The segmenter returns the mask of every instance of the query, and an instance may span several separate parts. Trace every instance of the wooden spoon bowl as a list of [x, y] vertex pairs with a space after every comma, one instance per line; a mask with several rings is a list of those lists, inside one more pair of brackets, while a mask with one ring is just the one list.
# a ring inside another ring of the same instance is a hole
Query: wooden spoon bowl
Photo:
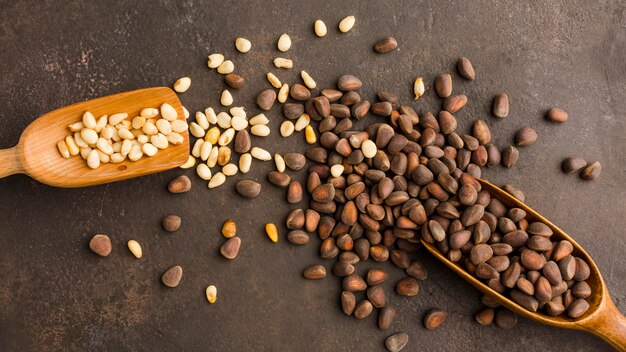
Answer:
[[590, 268], [590, 277], [586, 280], [592, 291], [592, 295], [587, 298], [590, 307], [585, 314], [576, 319], [569, 318], [565, 313], [559, 316], [555, 317], [539, 312], [532, 312], [524, 308], [505, 296], [495, 291], [474, 276], [469, 273], [460, 265], [449, 260], [432, 245], [423, 241], [421, 242], [429, 252], [460, 276], [485, 294], [495, 297], [498, 302], [510, 310], [524, 317], [552, 326], [571, 329], [583, 330], [599, 336], [617, 350], [626, 352], [626, 319], [619, 311], [611, 298], [605, 283], [596, 265], [591, 257], [578, 243], [562, 230], [538, 213], [511, 195], [485, 180], [478, 179], [483, 189], [490, 193], [491, 197], [496, 198], [508, 208], [516, 207], [522, 209], [527, 213], [526, 218], [529, 222], [538, 221], [543, 222], [553, 230], [552, 239], [567, 240], [571, 242], [574, 248], [572, 254], [586, 261]]
[[0, 151], [0, 178], [17, 173], [24, 173], [41, 182], [53, 186], [70, 188], [102, 184], [144, 175], [178, 167], [187, 161], [189, 153], [189, 137], [187, 132], [183, 133], [184, 142], [177, 145], [170, 145], [151, 157], [145, 156], [134, 162], [127, 159], [120, 163], [101, 164], [97, 169], [90, 169], [80, 155], [64, 159], [60, 154], [56, 146], [57, 142], [64, 139], [70, 132], [67, 127], [70, 123], [81, 121], [83, 112], [90, 111], [96, 117], [122, 112], [128, 113], [130, 119], [138, 115], [141, 109], [149, 107], [158, 108], [164, 103], [170, 104], [178, 112], [178, 119], [185, 120], [182, 106], [174, 91], [166, 87], [155, 87], [116, 94], [70, 105], [45, 114], [30, 124], [23, 132], [17, 146]]

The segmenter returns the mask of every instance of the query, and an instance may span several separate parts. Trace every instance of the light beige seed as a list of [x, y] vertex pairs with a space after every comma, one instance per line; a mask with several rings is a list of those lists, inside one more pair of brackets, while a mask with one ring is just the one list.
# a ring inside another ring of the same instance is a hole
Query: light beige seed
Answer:
[[275, 67], [280, 68], [291, 69], [293, 66], [293, 61], [290, 59], [282, 58], [278, 57], [280, 58], [275, 58], [273, 62], [275, 66]]
[[119, 129], [121, 128], [125, 128], [130, 130], [131, 129], [131, 125], [130, 121], [124, 120], [117, 124], [115, 124], [115, 128]]
[[146, 118], [145, 118], [141, 116], [137, 116], [133, 118], [131, 122], [131, 127], [134, 129], [138, 129], [140, 130], [142, 128], [146, 121]]
[[88, 166], [92, 169], [95, 169], [99, 167], [100, 165], [100, 158], [98, 153], [97, 150], [93, 149], [89, 154], [87, 158], [87, 162]]
[[224, 61], [224, 55], [220, 54], [212, 54], [208, 56], [208, 59], [207, 64], [209, 68], [218, 68]]
[[189, 88], [191, 84], [191, 79], [188, 77], [182, 77], [176, 81], [173, 85], [173, 89], [178, 93], [182, 93], [186, 92]]
[[111, 115], [108, 121], [109, 121], [109, 124], [114, 126], [121, 123], [127, 119], [128, 115], [127, 113], [118, 113]]
[[122, 162], [127, 158], [124, 156], [120, 153], [113, 153], [111, 156], [111, 163], [120, 163]]
[[315, 80], [305, 71], [301, 71], [301, 78], [302, 78], [304, 83], [309, 89], [313, 89], [317, 87]]
[[[153, 120], [147, 120], [143, 127], [142, 126], [142, 131], [147, 135], [153, 135], [159, 132], [156, 126], [155, 125]], [[116, 129], [116, 134], [118, 134], [117, 131]]]
[[268, 81], [269, 81], [272, 86], [277, 89], [281, 88], [282, 84], [278, 77], [273, 74], [274, 73], [269, 72], [266, 76]]
[[248, 120], [244, 117], [237, 115], [238, 116], [234, 116], [231, 120], [231, 125], [235, 131], [239, 131], [243, 130], [248, 127]]
[[127, 243], [127, 245], [132, 254], [138, 259], [142, 257], [142, 249], [140, 245], [137, 241], [133, 240], [129, 240]]
[[255, 116], [251, 119], [249, 121], [250, 125], [266, 125], [269, 123], [269, 119], [262, 113]]
[[228, 129], [222, 133], [218, 140], [218, 144], [221, 146], [225, 146], [229, 144], [233, 139], [235, 135], [235, 130], [232, 128]]
[[227, 163], [229, 164], [224, 165], [222, 169], [222, 173], [226, 176], [233, 176], [237, 173], [238, 169], [237, 165], [236, 165], [232, 163]]
[[225, 60], [227, 61], [223, 61], [217, 68], [217, 72], [221, 74], [228, 74], [233, 72], [234, 70], [234, 65], [232, 61], [230, 60]]
[[147, 135], [143, 134], [142, 134], [138, 136], [137, 137], [137, 141], [141, 144], [143, 144], [149, 142], [149, 137]]
[[108, 120], [108, 119], [107, 115], [104, 115], [99, 118], [98, 118], [96, 126], [94, 130], [99, 133], [103, 130], [102, 129], [106, 127]]
[[259, 160], [266, 161], [268, 161], [272, 159], [272, 157], [270, 153], [264, 149], [257, 147], [253, 147], [251, 150], [251, 155], [255, 158]]
[[285, 103], [287, 101], [289, 94], [289, 85], [286, 83], [284, 83], [280, 89], [277, 96], [277, 100], [281, 103]]
[[[76, 142], [75, 141], [72, 135], [68, 135], [65, 139], [65, 143], [69, 152], [70, 155], [73, 156], [77, 155], [80, 153], [80, 149]], [[99, 138], [105, 140], [107, 139]]]
[[196, 160], [194, 156], [193, 155], [189, 155], [187, 162], [180, 166], [181, 169], [188, 169], [194, 166], [195, 166]]
[[83, 123], [81, 122], [76, 122], [68, 125], [68, 129], [72, 132], [78, 132], [83, 128], [85, 127]]
[[129, 140], [125, 140], [122, 142], [121, 153], [121, 154], [125, 156], [129, 154], [133, 145], [133, 143]]
[[228, 106], [232, 105], [233, 101], [233, 98], [230, 92], [226, 89], [224, 90], [223, 90], [221, 95], [220, 102], [223, 106]]
[[142, 152], [149, 157], [151, 157], [157, 154], [158, 150], [159, 149], [150, 143], [146, 143], [142, 145]]
[[280, 36], [277, 43], [277, 47], [279, 51], [284, 52], [288, 51], [290, 49], [291, 45], [291, 40], [288, 34], [285, 33]]
[[224, 112], [220, 112], [217, 116], [217, 125], [223, 129], [227, 129], [231, 127], [231, 117], [228, 113]]
[[182, 133], [188, 130], [188, 123], [184, 120], [183, 120], [178, 119], [172, 122], [171, 123], [171, 130], [176, 133]]
[[311, 125], [309, 125], [305, 127], [305, 139], [308, 144], [315, 144], [317, 140], [317, 137], [313, 128]]
[[252, 155], [249, 153], [245, 153], [240, 156], [239, 161], [239, 169], [242, 173], [247, 174], [250, 170], [252, 159]]
[[[108, 140], [103, 138], [99, 138], [96, 144], [96, 147], [101, 151], [109, 155], [113, 154], [113, 149], [111, 144]], [[79, 153], [73, 154], [72, 154], [71, 149], [69, 154], [73, 155], [75, 155]], [[68, 144], [68, 148], [69, 150], [69, 146]]]
[[92, 129], [87, 128], [83, 128], [85, 129], [82, 129], [80, 134], [82, 139], [89, 145], [95, 145], [98, 139], [99, 138], [97, 133]]
[[356, 20], [354, 16], [348, 16], [341, 20], [338, 27], [340, 31], [340, 32], [345, 33], [351, 30], [355, 24]]
[[221, 166], [225, 165], [230, 161], [232, 152], [230, 148], [226, 146], [223, 146], [218, 148], [218, 153], [217, 164]]
[[335, 164], [337, 165], [333, 165], [330, 170], [332, 176], [335, 177], [339, 177], [343, 174], [344, 170], [344, 166], [340, 164]]
[[[87, 143], [83, 140], [80, 134], [80, 132], [76, 132], [73, 134], [73, 138], [76, 145], [80, 148], [88, 147]], [[103, 136], [104, 138], [109, 139], [111, 138], [109, 137]]]
[[80, 149], [80, 153], [81, 157], [86, 161], [89, 154], [92, 150], [92, 148], [87, 146]]
[[121, 151], [123, 143], [121, 142], [116, 142], [112, 144], [112, 146], [114, 153], [121, 153]]
[[195, 115], [196, 123], [205, 130], [209, 129], [210, 125], [209, 121], [204, 112], [198, 111]]
[[98, 149], [93, 149], [98, 153], [98, 157], [99, 159], [101, 164], [105, 164], [110, 162], [110, 156], [107, 154], [106, 154]]
[[190, 114], [188, 110], [185, 106], [182, 106], [183, 111], [184, 115], [184, 118], [187, 119], [189, 118]]
[[213, 108], [211, 107], [209, 107], [205, 109], [204, 113], [207, 118], [209, 123], [212, 124], [216, 124], [217, 122], [217, 116]]
[[198, 139], [194, 144], [194, 145], [192, 148], [191, 155], [197, 158], [199, 158], [201, 155], [202, 146], [205, 142], [204, 140], [200, 139]]
[[415, 79], [414, 86], [414, 90], [415, 100], [418, 100], [425, 92], [425, 88], [423, 80], [421, 77], [419, 77]]
[[245, 111], [244, 107], [231, 107], [229, 111], [231, 116], [233, 117], [237, 116], [245, 118], [247, 118], [247, 115]]
[[143, 155], [143, 153], [141, 149], [141, 146], [137, 144], [132, 146], [128, 154], [128, 156], [129, 160], [134, 161], [136, 161], [140, 159]]
[[215, 188], [221, 185], [225, 182], [226, 178], [226, 177], [222, 172], [218, 172], [212, 177], [208, 184], [208, 188], [213, 189], [211, 188]]
[[310, 117], [308, 114], [304, 113], [298, 118], [295, 124], [295, 131], [301, 131], [307, 127], [310, 123]]
[[176, 132], [173, 132], [166, 136], [167, 141], [171, 144], [176, 145], [182, 144], [184, 141], [184, 137], [180, 134]]
[[206, 161], [209, 157], [213, 146], [212, 144], [208, 142], [205, 142], [201, 144], [200, 151], [200, 159], [204, 161]]
[[169, 121], [173, 121], [177, 119], [178, 118], [178, 114], [176, 110], [170, 104], [166, 103], [165, 103], [161, 105], [160, 110], [161, 117]]
[[314, 30], [315, 34], [319, 37], [324, 37], [327, 33], [327, 28], [325, 24], [322, 20], [316, 20], [314, 23]]
[[216, 302], [217, 298], [217, 290], [216, 286], [212, 285], [211, 285], [206, 288], [206, 295], [208, 302], [212, 304]]
[[220, 136], [220, 131], [218, 127], [211, 127], [206, 133], [204, 140], [212, 144], [217, 144], [218, 141]]
[[194, 122], [192, 122], [189, 126], [189, 130], [192, 135], [197, 138], [203, 138], [205, 134], [205, 131], [201, 126]]
[[60, 141], [57, 143], [57, 147], [62, 157], [67, 159], [71, 156], [69, 152], [68, 148], [65, 141]]
[[165, 149], [168, 147], [169, 143], [166, 136], [160, 133], [159, 134], [151, 136], [150, 139], [150, 143], [151, 143], [156, 147], [159, 149]]
[[269, 135], [270, 133], [270, 128], [266, 125], [255, 125], [250, 129], [251, 133], [256, 136], [265, 137]]
[[286, 167], [284, 159], [280, 154], [275, 154], [274, 157], [275, 164], [278, 172], [284, 172]]
[[[111, 125], [107, 125], [104, 129], [102, 129], [100, 133], [101, 137], [105, 138], [106, 139], [112, 139], [114, 134], [116, 134], [117, 130], [112, 126]], [[140, 116], [137, 118], [141, 118]], [[141, 128], [142, 127], [138, 128], [141, 129]], [[143, 128], [143, 123], [142, 126]]]
[[249, 52], [252, 46], [251, 42], [248, 40], [244, 38], [236, 38], [235, 43], [235, 45], [238, 51], [242, 53], [246, 53]]
[[144, 117], [144, 118], [148, 119], [156, 117], [159, 113], [159, 110], [155, 108], [143, 108], [140, 112], [140, 116]]
[[87, 111], [83, 114], [82, 119], [83, 126], [89, 129], [95, 129], [97, 124], [96, 120], [94, 116], [91, 112]]
[[290, 121], [286, 120], [288, 121], [285, 121], [281, 124], [280, 129], [281, 136], [286, 138], [287, 137], [293, 134], [293, 133], [295, 129], [294, 124]]
[[172, 132], [172, 128], [170, 123], [168, 120], [164, 119], [158, 119], [156, 122], [156, 126], [160, 133], [164, 134], [162, 135], [167, 135], [171, 133]]
[[377, 149], [376, 144], [372, 141], [368, 139], [361, 144], [361, 149], [365, 158], [372, 158], [376, 155], [377, 151]]
[[205, 164], [204, 163], [200, 163], [196, 168], [196, 172], [199, 177], [204, 180], [210, 180], [212, 177], [210, 168]]
[[213, 167], [217, 165], [217, 161], [219, 153], [219, 148], [218, 146], [214, 146], [212, 149], [208, 159], [207, 160], [207, 164], [209, 167]]

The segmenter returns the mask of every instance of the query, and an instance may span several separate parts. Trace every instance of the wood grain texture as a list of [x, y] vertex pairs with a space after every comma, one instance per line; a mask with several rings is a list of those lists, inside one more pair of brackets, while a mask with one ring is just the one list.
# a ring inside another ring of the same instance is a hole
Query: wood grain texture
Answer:
[[546, 314], [531, 312], [494, 290], [466, 271], [462, 266], [450, 261], [432, 245], [423, 241], [422, 243], [430, 253], [475, 287], [484, 293], [493, 296], [505, 307], [524, 317], [552, 326], [571, 329], [583, 330], [597, 335], [619, 351], [626, 351], [626, 318], [619, 312], [612, 299], [597, 266], [585, 250], [573, 239], [569, 235], [538, 213], [520, 201], [498, 187], [485, 180], [478, 179], [482, 186], [482, 189], [488, 191], [492, 197], [501, 201], [507, 208], [516, 207], [523, 209], [526, 213], [526, 218], [529, 222], [538, 221], [542, 222], [549, 226], [553, 231], [552, 239], [567, 240], [571, 242], [574, 248], [573, 255], [583, 258], [589, 265], [591, 273], [587, 281], [592, 290], [592, 295], [587, 300], [590, 305], [589, 310], [582, 316], [577, 319], [572, 319], [563, 314], [557, 317], [550, 316]]
[[80, 155], [64, 159], [60, 154], [56, 146], [57, 142], [65, 138], [70, 133], [66, 125], [81, 120], [83, 113], [89, 109], [96, 117], [122, 112], [128, 113], [130, 119], [138, 115], [141, 109], [149, 107], [159, 108], [161, 104], [168, 103], [176, 109], [179, 119], [185, 119], [181, 103], [174, 91], [166, 87], [154, 87], [116, 94], [70, 105], [45, 114], [29, 125], [22, 134], [17, 146], [4, 150], [0, 150], [0, 178], [16, 173], [24, 173], [43, 183], [53, 186], [71, 188], [102, 184], [140, 176], [178, 167], [187, 161], [189, 153], [189, 139], [188, 132], [182, 133], [185, 141], [178, 145], [170, 145], [152, 157], [144, 156], [137, 161], [126, 160], [116, 164], [111, 163], [103, 164], [97, 169], [90, 169]]

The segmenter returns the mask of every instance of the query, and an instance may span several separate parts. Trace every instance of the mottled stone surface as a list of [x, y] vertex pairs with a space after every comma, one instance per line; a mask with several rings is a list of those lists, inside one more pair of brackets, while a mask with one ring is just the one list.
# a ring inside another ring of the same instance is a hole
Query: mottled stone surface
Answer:
[[[371, 100], [378, 89], [398, 92], [409, 103], [413, 79], [420, 74], [430, 86], [438, 73], [453, 72], [454, 91], [467, 94], [471, 102], [457, 115], [461, 131], [469, 129], [474, 118], [485, 118], [500, 148], [512, 142], [515, 130], [530, 125], [540, 136], [533, 146], [521, 150], [516, 168], [487, 170], [484, 175], [498, 184], [510, 183], [525, 191], [527, 202], [577, 239], [596, 260], [620, 309], [626, 313], [626, 237], [626, 157], [625, 122], [626, 100], [626, 14], [623, 1], [536, 2], [514, 1], [388, 1], [274, 1], [219, 2], [207, 1], [1, 1], [0, 16], [0, 149], [15, 145], [22, 130], [40, 114], [74, 102], [138, 88], [171, 84], [182, 75], [193, 77], [192, 88], [180, 98], [192, 113], [218, 103], [223, 78], [206, 68], [207, 54], [220, 51], [235, 62], [237, 72], [246, 78], [246, 87], [234, 94], [235, 102], [257, 111], [252, 101], [258, 92], [270, 86], [264, 78], [269, 68], [288, 83], [299, 82], [299, 69], [308, 71], [322, 88], [331, 85], [345, 72], [359, 76], [364, 82], [363, 95]], [[318, 282], [302, 279], [301, 270], [318, 262], [316, 240], [304, 247], [288, 245], [283, 227], [279, 244], [270, 243], [262, 229], [266, 222], [282, 223], [290, 206], [283, 202], [285, 191], [267, 184], [265, 174], [274, 164], [255, 161], [248, 177], [263, 182], [263, 192], [253, 200], [242, 200], [233, 190], [239, 175], [212, 192], [191, 170], [177, 170], [104, 186], [69, 190], [50, 188], [21, 175], [0, 180], [0, 351], [187, 351], [210, 350], [249, 351], [331, 351], [382, 350], [385, 337], [403, 329], [412, 341], [403, 351], [532, 351], [541, 350], [600, 351], [609, 349], [599, 340], [584, 333], [551, 328], [523, 319], [512, 332], [477, 325], [472, 316], [479, 308], [479, 293], [424, 253], [420, 255], [430, 275], [415, 299], [388, 294], [388, 301], [398, 309], [397, 322], [385, 333], [376, 328], [377, 313], [362, 322], [344, 316], [339, 307], [340, 280], [331, 276]], [[602, 162], [602, 176], [592, 183], [560, 172], [561, 159], [573, 155]], [[236, 261], [228, 261], [219, 255], [221, 225], [226, 218], [235, 218], [243, 244]], [[295, 69], [288, 71], [272, 68], [276, 39], [286, 31], [293, 40], [292, 50], [279, 56], [294, 58]], [[300, 133], [287, 141], [277, 138], [254, 139], [253, 144], [278, 152], [299, 151], [305, 146]], [[96, 232], [110, 235], [114, 248], [109, 258], [99, 258], [88, 250], [88, 241]], [[511, 99], [510, 117], [499, 121], [489, 115], [492, 96], [506, 91]], [[450, 312], [445, 325], [429, 333], [420, 324], [423, 314], [434, 307]], [[160, 283], [160, 275], [172, 265], [182, 265], [186, 276], [177, 289], [168, 289]], [[473, 83], [460, 80], [454, 68], [458, 56], [467, 56], [473, 63], [478, 77]], [[172, 195], [166, 189], [168, 182], [179, 174], [188, 174], [194, 183], [191, 193]], [[398, 39], [399, 49], [387, 55], [375, 55], [372, 44], [388, 35]], [[544, 121], [543, 114], [555, 105], [569, 112], [569, 120], [560, 126]], [[185, 225], [176, 233], [166, 233], [159, 224], [166, 214], [179, 214]], [[351, 13], [358, 19], [352, 33], [339, 35], [337, 21]], [[440, 108], [432, 90], [415, 107], [419, 113]], [[237, 54], [233, 42], [238, 35], [252, 40], [253, 48], [248, 54]], [[325, 39], [315, 38], [312, 27], [316, 18], [324, 19], [330, 32]], [[137, 261], [125, 247], [128, 239], [139, 240], [145, 256]], [[203, 292], [210, 283], [219, 287], [219, 302], [209, 306]], [[275, 138], [282, 118], [276, 108], [268, 114]], [[403, 274], [386, 264], [391, 271], [388, 291]], [[290, 172], [302, 182], [305, 175]], [[361, 274], [370, 264], [357, 267]], [[330, 261], [321, 261], [330, 270]]]

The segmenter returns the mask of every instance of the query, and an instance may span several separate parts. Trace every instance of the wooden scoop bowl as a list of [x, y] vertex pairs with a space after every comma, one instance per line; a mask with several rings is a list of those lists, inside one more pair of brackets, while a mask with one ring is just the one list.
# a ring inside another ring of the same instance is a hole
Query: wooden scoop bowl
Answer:
[[610, 296], [604, 281], [595, 263], [583, 248], [567, 234], [541, 215], [520, 201], [494, 185], [484, 180], [478, 179], [483, 189], [490, 193], [491, 197], [495, 198], [502, 202], [507, 208], [516, 207], [523, 209], [529, 222], [540, 221], [549, 226], [553, 231], [552, 238], [569, 240], [574, 248], [573, 254], [583, 259], [588, 263], [591, 273], [587, 281], [592, 290], [592, 294], [587, 300], [591, 306], [584, 315], [576, 319], [572, 319], [563, 314], [557, 318], [540, 312], [532, 312], [524, 308], [505, 296], [495, 291], [467, 272], [459, 265], [449, 260], [438, 251], [436, 247], [423, 241], [422, 245], [438, 259], [471, 284], [485, 294], [495, 297], [499, 303], [515, 313], [551, 326], [587, 331], [599, 337], [619, 351], [626, 351], [626, 319], [617, 308]]
[[178, 111], [178, 119], [185, 119], [182, 106], [174, 91], [166, 87], [155, 87], [116, 94], [70, 105], [45, 114], [30, 124], [23, 132], [17, 145], [8, 149], [0, 150], [0, 178], [19, 173], [26, 174], [43, 183], [54, 186], [70, 188], [94, 185], [112, 182], [162, 171], [180, 166], [187, 161], [189, 153], [189, 137], [187, 132], [183, 133], [184, 142], [177, 145], [170, 145], [151, 157], [145, 156], [134, 162], [127, 159], [120, 163], [101, 164], [98, 169], [90, 169], [80, 155], [64, 159], [60, 154], [56, 144], [70, 133], [67, 127], [70, 123], [81, 121], [83, 112], [90, 111], [96, 117], [122, 112], [128, 113], [130, 119], [138, 115], [141, 109], [149, 107], [158, 108], [164, 103], [168, 103]]

